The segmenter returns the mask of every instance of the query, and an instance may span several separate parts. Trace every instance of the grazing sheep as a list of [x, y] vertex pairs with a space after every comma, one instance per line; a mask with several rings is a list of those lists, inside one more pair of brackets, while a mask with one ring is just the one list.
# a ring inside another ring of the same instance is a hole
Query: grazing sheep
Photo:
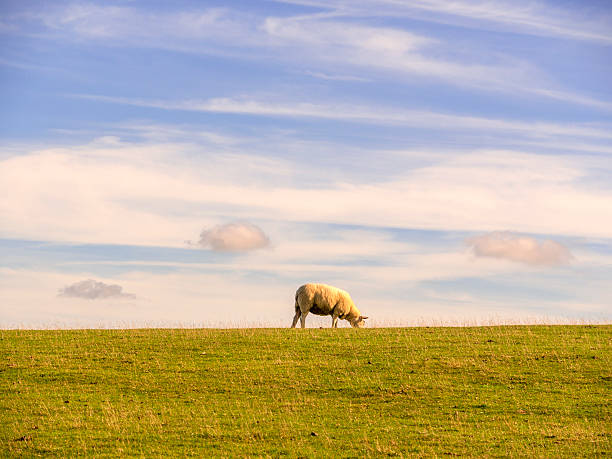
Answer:
[[348, 292], [335, 287], [323, 284], [316, 284], [310, 283], [300, 286], [296, 292], [295, 299], [295, 315], [292, 323], [291, 328], [295, 328], [299, 318], [301, 321], [301, 328], [305, 328], [305, 321], [306, 317], [309, 312], [317, 315], [332, 315], [332, 327], [337, 328], [338, 318], [348, 320], [353, 328], [360, 328], [364, 326], [364, 320], [368, 317], [361, 316], [360, 312], [354, 304]]

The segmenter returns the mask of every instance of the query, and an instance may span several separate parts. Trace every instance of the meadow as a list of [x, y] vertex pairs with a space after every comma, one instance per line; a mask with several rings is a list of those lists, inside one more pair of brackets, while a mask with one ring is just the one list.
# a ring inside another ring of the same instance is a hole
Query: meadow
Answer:
[[612, 326], [521, 326], [348, 329], [154, 329], [114, 330], [0, 330], [0, 456], [143, 456], [150, 457], [196, 455], [202, 457], [255, 456], [259, 457], [478, 456], [585, 457], [611, 455], [612, 428]]

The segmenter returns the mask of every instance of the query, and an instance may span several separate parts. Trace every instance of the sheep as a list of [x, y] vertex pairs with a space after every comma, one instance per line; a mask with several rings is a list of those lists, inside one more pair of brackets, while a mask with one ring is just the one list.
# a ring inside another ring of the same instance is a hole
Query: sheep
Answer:
[[295, 328], [299, 318], [301, 321], [301, 328], [305, 328], [305, 320], [308, 312], [319, 315], [332, 315], [332, 328], [337, 328], [338, 318], [347, 320], [355, 328], [362, 328], [365, 324], [364, 320], [368, 317], [361, 316], [359, 311], [353, 302], [348, 292], [335, 287], [323, 284], [308, 283], [298, 288], [295, 295], [295, 315], [292, 323], [291, 328]]

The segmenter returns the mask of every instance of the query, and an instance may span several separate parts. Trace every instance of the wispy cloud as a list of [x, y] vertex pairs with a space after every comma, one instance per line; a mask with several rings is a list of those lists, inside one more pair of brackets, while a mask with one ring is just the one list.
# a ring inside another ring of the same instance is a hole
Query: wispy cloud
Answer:
[[64, 297], [69, 297], [82, 298], [94, 300], [96, 299], [119, 298], [134, 298], [134, 294], [125, 293], [120, 285], [114, 284], [107, 284], [103, 282], [90, 279], [87, 279], [64, 287], [60, 289], [58, 295]]
[[537, 121], [531, 122], [442, 113], [429, 111], [403, 110], [392, 107], [339, 104], [331, 104], [295, 101], [270, 101], [245, 97], [239, 98], [215, 98], [200, 100], [182, 100], [178, 101], [141, 99], [88, 94], [74, 94], [69, 96], [103, 102], [161, 109], [189, 111], [283, 117], [305, 117], [354, 122], [393, 125], [401, 125], [451, 130], [470, 129], [482, 131], [495, 131], [518, 132], [535, 136], [568, 136], [595, 137], [605, 139], [612, 138], [612, 130], [606, 125], [570, 123], [556, 123]]
[[352, 75], [346, 75], [330, 74], [319, 72], [307, 71], [306, 74], [319, 79], [334, 81], [347, 81], [364, 82], [368, 82], [372, 80], [365, 78]]
[[[368, 24], [365, 12], [377, 11], [378, 15], [396, 17], [395, 12], [405, 13], [430, 11], [434, 22], [441, 16], [462, 17], [470, 15], [481, 18], [496, 19], [509, 24], [540, 24], [539, 30], [565, 31], [570, 18], [556, 26], [528, 19], [530, 13], [503, 5], [457, 3], [450, 7], [444, 2], [420, 2], [416, 6], [405, 8], [394, 2], [371, 3], [365, 0], [354, 4], [305, 2], [332, 10], [333, 14], [320, 14], [278, 17], [266, 16], [223, 8], [214, 8], [184, 12], [152, 12], [130, 7], [87, 5], [82, 4], [48, 10], [34, 15], [40, 19], [52, 36], [98, 41], [115, 46], [134, 46], [238, 57], [288, 63], [301, 68], [309, 68], [311, 75], [321, 79], [358, 81], [378, 79], [382, 76], [409, 76], [429, 82], [433, 78], [446, 85], [463, 87], [473, 91], [490, 91], [535, 96], [612, 111], [612, 102], [573, 92], [557, 85], [535, 65], [526, 60], [474, 46], [457, 46], [446, 38], [425, 35], [394, 27]], [[607, 41], [611, 36], [591, 33], [592, 37]]]
[[443, 0], [420, 0], [408, 2], [400, 2], [396, 0], [276, 0], [280, 2], [313, 7], [335, 12], [336, 16], [382, 16], [409, 17], [447, 24], [453, 24], [476, 28], [493, 29], [520, 33], [590, 41], [607, 45], [612, 44], [612, 16], [604, 12], [603, 17], [595, 8], [583, 9], [580, 15], [565, 9], [558, 4], [552, 4], [541, 1], [526, 4], [501, 0], [492, 1], [470, 0], [459, 0], [450, 2]]
[[[165, 48], [175, 46], [188, 48], [192, 40], [203, 39], [223, 41], [231, 39], [238, 29], [243, 37], [248, 29], [245, 15], [231, 12], [223, 8], [212, 8], [187, 11], [170, 11], [162, 12], [127, 6], [98, 5], [91, 3], [77, 3], [72, 5], [43, 9], [29, 15], [40, 20], [52, 32], [70, 31], [81, 38], [123, 40], [132, 45], [149, 42], [149, 46]], [[163, 44], [171, 38], [171, 43]]]
[[525, 63], [518, 63], [515, 59], [505, 62], [497, 56], [486, 63], [472, 59], [466, 59], [459, 50], [447, 45], [442, 41], [397, 28], [365, 25], [314, 16], [304, 17], [269, 17], [265, 19], [262, 28], [273, 41], [275, 47], [288, 50], [287, 57], [293, 56], [292, 49], [300, 49], [300, 58], [334, 69], [341, 65], [349, 68], [360, 69], [366, 73], [388, 72], [421, 76], [434, 77], [448, 84], [475, 87], [482, 89], [496, 89], [507, 86], [507, 82], [512, 78], [518, 79], [521, 74], [525, 72]]
[[[341, 65], [360, 70], [367, 75], [386, 73], [434, 78], [446, 84], [465, 87], [472, 90], [502, 92], [514, 95], [521, 94], [552, 99], [569, 103], [594, 107], [608, 111], [612, 109], [612, 102], [577, 93], [561, 88], [528, 61], [497, 53], [491, 53], [475, 44], [471, 47], [457, 46], [445, 39], [424, 36], [391, 27], [373, 27], [342, 20], [343, 15], [351, 16], [350, 11], [356, 11], [350, 7], [338, 9], [332, 20], [315, 15], [299, 17], [268, 17], [262, 28], [271, 36], [281, 41], [275, 45], [282, 47], [297, 47], [301, 49], [299, 54], [302, 59], [307, 56], [312, 61], [333, 69]], [[367, 11], [376, 10], [376, 5], [371, 5]], [[448, 5], [440, 1], [439, 6]]]
[[494, 232], [470, 238], [467, 242], [477, 257], [489, 257], [503, 259], [538, 266], [556, 266], [568, 263], [573, 257], [568, 248], [557, 242], [548, 239], [540, 240], [527, 236], [523, 236], [509, 232]]

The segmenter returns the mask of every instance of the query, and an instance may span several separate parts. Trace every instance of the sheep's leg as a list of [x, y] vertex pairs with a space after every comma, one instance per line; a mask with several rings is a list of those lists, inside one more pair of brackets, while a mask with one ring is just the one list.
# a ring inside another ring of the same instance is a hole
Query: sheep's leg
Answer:
[[331, 312], [332, 320], [332, 328], [337, 328], [337, 324], [339, 315], [337, 311], [337, 303], [332, 310]]
[[291, 328], [295, 328], [297, 323], [299, 319], [301, 314], [301, 311], [298, 306], [298, 308], [296, 308], [296, 312], [292, 323]]
[[306, 315], [309, 313], [307, 312], [302, 312], [300, 318], [301, 324], [301, 328], [305, 328], [305, 323]]

